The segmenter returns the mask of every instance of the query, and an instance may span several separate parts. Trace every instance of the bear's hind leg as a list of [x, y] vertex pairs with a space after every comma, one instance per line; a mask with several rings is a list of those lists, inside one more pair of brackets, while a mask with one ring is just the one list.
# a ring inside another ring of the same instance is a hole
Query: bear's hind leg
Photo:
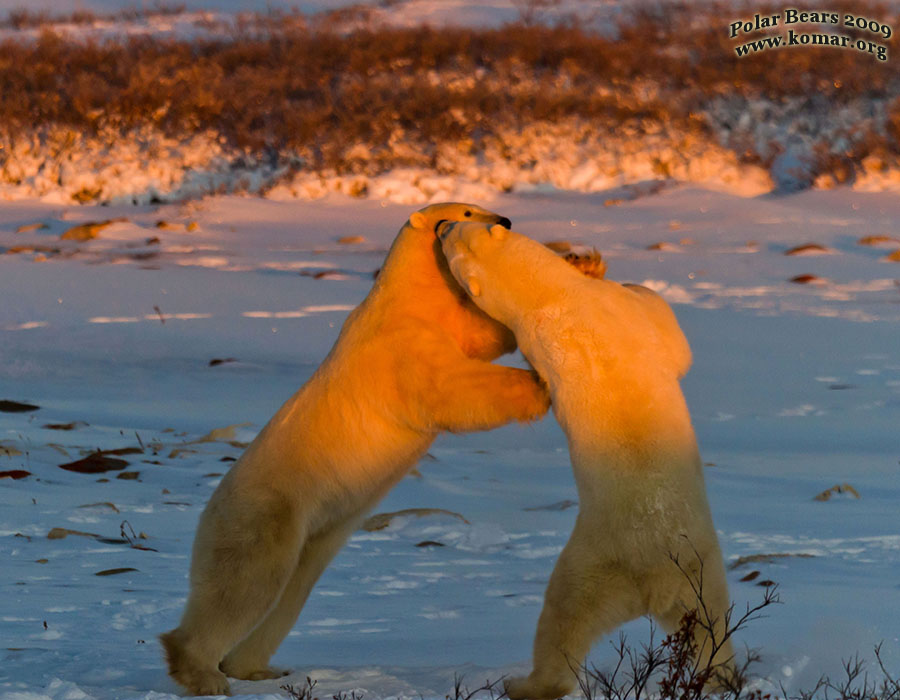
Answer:
[[[651, 614], [658, 620], [665, 631], [670, 634], [679, 629], [684, 616], [688, 611], [697, 610], [698, 620], [693, 632], [693, 641], [697, 649], [696, 659], [701, 669], [707, 665], [713, 666], [713, 675], [708, 684], [709, 689], [718, 689], [722, 684], [716, 679], [727, 678], [733, 671], [734, 650], [731, 638], [725, 639], [730, 602], [723, 560], [717, 546], [701, 556], [694, 551], [689, 555], [693, 561], [686, 566], [683, 562], [680, 568], [673, 563], [666, 568], [666, 575], [658, 578], [654, 583], [651, 595]], [[702, 592], [702, 606], [698, 599], [696, 591], [698, 587]]]
[[170, 675], [195, 695], [225, 694], [229, 692], [227, 678], [218, 667], [225, 653], [254, 628], [276, 602], [295, 568], [302, 541], [301, 529], [289, 507], [278, 507], [259, 512], [248, 519], [238, 517], [227, 523], [205, 513], [198, 530], [191, 573], [191, 590], [186, 608], [178, 627], [160, 637], [169, 666]]
[[[512, 678], [504, 683], [509, 699], [550, 700], [569, 693], [576, 687], [576, 675], [594, 640], [646, 612], [642, 597], [631, 577], [618, 570], [613, 561], [601, 559], [590, 551], [591, 538], [580, 538], [578, 525], [560, 556], [550, 578], [534, 642], [533, 670], [528, 677]], [[579, 539], [586, 543], [579, 546]]]
[[223, 671], [230, 677], [247, 680], [257, 680], [280, 677], [289, 673], [269, 666], [269, 659], [293, 626], [318, 578], [355, 528], [359, 520], [353, 517], [352, 521], [323, 534], [310, 538], [303, 547], [298, 564], [275, 606], [255, 629], [227, 654], [221, 665]]

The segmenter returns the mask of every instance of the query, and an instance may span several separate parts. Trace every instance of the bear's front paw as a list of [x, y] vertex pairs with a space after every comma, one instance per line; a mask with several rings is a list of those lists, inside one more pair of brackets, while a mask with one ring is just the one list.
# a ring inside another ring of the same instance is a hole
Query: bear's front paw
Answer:
[[532, 370], [526, 373], [522, 385], [523, 395], [519, 404], [521, 411], [518, 420], [525, 422], [541, 419], [548, 411], [551, 403], [549, 391], [547, 386], [536, 372]]
[[534, 680], [531, 676], [510, 678], [504, 681], [504, 688], [510, 700], [555, 700], [566, 695], [573, 690], [570, 684], [564, 682], [550, 683], [544, 683]]

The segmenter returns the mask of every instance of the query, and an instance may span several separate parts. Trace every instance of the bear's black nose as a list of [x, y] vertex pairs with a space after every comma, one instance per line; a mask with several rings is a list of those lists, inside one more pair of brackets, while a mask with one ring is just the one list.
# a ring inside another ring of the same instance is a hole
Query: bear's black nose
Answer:
[[505, 217], [501, 217], [498, 221], [497, 223], [507, 229], [511, 229], [511, 222], [509, 218]]

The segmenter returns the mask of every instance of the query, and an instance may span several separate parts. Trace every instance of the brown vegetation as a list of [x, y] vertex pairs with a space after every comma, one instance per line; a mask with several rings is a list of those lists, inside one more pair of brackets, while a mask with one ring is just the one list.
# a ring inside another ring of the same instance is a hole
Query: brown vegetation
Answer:
[[[267, 15], [236, 23], [227, 38], [186, 40], [147, 38], [103, 42], [66, 40], [47, 29], [35, 40], [7, 40], [0, 45], [0, 138], [6, 142], [25, 132], [62, 127], [84, 134], [125, 134], [149, 126], [175, 137], [208, 132], [255, 158], [278, 159], [292, 153], [298, 168], [370, 174], [395, 166], [437, 167], [441, 146], [476, 155], [498, 130], [578, 118], [594, 133], [615, 133], [637, 138], [668, 128], [716, 139], [703, 108], [721, 98], [785, 100], [793, 97], [839, 104], [857, 98], [892, 100], [899, 93], [896, 61], [880, 62], [861, 52], [820, 48], [767, 51], [737, 59], [726, 21], [737, 12], [713, 5], [700, 8], [685, 3], [635, 11], [612, 35], [586, 30], [573, 23], [550, 27], [527, 22], [495, 29], [377, 27], [361, 15], [352, 20], [352, 31], [331, 17], [329, 21]], [[844, 153], [821, 152], [821, 166], [844, 182], [866, 155], [898, 156], [899, 99], [880, 133], [859, 134]], [[728, 143], [747, 162], [769, 163], [778, 149], [761, 151], [750, 139]], [[883, 5], [853, 3], [854, 12], [881, 18], [889, 17]], [[24, 14], [13, 22], [29, 26], [38, 20]]]
[[100, 15], [84, 8], [80, 8], [66, 14], [58, 14], [43, 10], [37, 10], [21, 7], [10, 10], [5, 19], [0, 22], [0, 26], [21, 29], [41, 27], [51, 24], [74, 24], [78, 25], [93, 24], [99, 21], [120, 21], [137, 20], [155, 16], [177, 15], [185, 12], [185, 7], [182, 3], [174, 4], [155, 3], [152, 8], [125, 8], [113, 14]]

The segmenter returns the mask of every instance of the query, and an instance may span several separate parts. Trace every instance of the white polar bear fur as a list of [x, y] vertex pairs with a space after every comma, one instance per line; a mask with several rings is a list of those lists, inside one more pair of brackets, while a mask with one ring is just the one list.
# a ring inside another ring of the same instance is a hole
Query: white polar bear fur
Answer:
[[440, 431], [486, 430], [514, 420], [526, 421], [542, 416], [550, 406], [547, 393], [533, 372], [489, 364], [489, 360], [516, 348], [511, 332], [479, 310], [451, 277], [433, 230], [439, 221], [467, 218], [488, 223], [509, 220], [469, 204], [433, 205], [415, 213], [399, 233], [369, 296], [349, 315], [332, 350], [308, 382], [281, 407], [219, 484], [201, 517], [193, 548], [190, 595], [179, 627], [161, 636], [171, 675], [194, 695], [228, 693], [226, 674], [246, 680], [281, 676], [267, 661], [293, 625], [317, 578], [373, 505], [418, 461]]
[[[438, 227], [451, 272], [484, 311], [511, 329], [523, 354], [549, 385], [554, 412], [567, 437], [581, 505], [573, 532], [552, 573], [536, 633], [532, 674], [506, 682], [509, 698], [556, 698], [573, 690], [576, 680], [573, 669], [582, 663], [594, 640], [637, 616], [652, 614], [668, 632], [677, 628], [684, 613], [698, 606], [697, 596], [673, 557], [694, 577], [702, 572], [703, 600], [714, 621], [715, 638], [721, 641], [729, 601], [723, 563], [705, 491], [702, 466], [688, 410], [678, 381], [692, 363], [689, 347], [668, 304], [650, 289], [585, 277], [540, 244], [524, 236], [482, 224], [456, 223]], [[713, 661], [728, 667], [733, 651], [728, 641]], [[697, 630], [701, 661], [709, 660], [709, 640]]]

